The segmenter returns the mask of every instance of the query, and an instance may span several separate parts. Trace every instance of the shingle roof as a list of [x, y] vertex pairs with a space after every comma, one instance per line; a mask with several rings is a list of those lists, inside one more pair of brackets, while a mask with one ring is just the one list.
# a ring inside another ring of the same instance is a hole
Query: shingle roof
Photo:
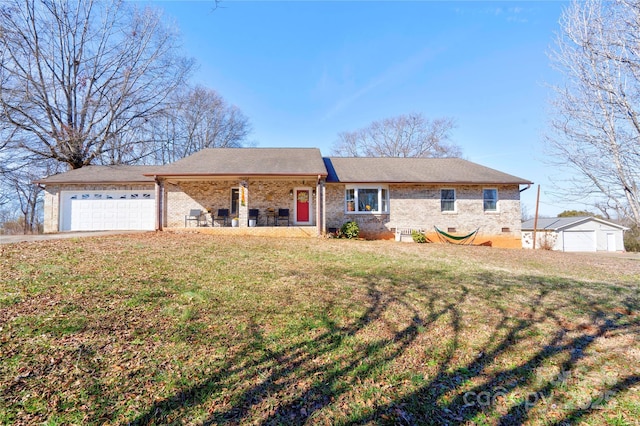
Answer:
[[326, 176], [327, 172], [324, 166], [320, 150], [316, 148], [211, 148], [199, 151], [190, 156], [177, 161], [171, 164], [157, 168], [153, 173], [160, 176], [207, 176], [226, 175], [247, 176], [266, 175], [289, 176], [315, 176], [319, 175]]
[[465, 160], [457, 158], [409, 158], [332, 157], [324, 159], [329, 174], [326, 182], [339, 182], [348, 183], [371, 182], [406, 183], [441, 183], [462, 184], [466, 183], [483, 184], [532, 184], [527, 180], [511, 175]]
[[[550, 230], [557, 231], [575, 224], [585, 222], [591, 220], [607, 224], [611, 226], [618, 227], [621, 229], [629, 229], [621, 225], [590, 216], [577, 216], [573, 217], [540, 218], [537, 220], [537, 230]], [[534, 219], [530, 219], [523, 222], [521, 226], [522, 230], [534, 230]]]
[[50, 184], [114, 183], [154, 183], [153, 177], [147, 176], [143, 174], [157, 169], [157, 166], [145, 166], [127, 165], [105, 166], [92, 165], [49, 176], [39, 180], [35, 183]]
[[318, 148], [212, 148], [202, 150], [171, 164], [162, 166], [89, 166], [45, 178], [38, 182], [44, 184], [77, 183], [99, 183], [154, 182], [154, 176], [181, 178], [227, 176], [327, 176], [327, 182], [358, 183], [423, 183], [446, 184], [532, 184], [530, 181], [458, 158], [381, 158], [359, 157], [355, 158], [337, 157], [322, 158]]

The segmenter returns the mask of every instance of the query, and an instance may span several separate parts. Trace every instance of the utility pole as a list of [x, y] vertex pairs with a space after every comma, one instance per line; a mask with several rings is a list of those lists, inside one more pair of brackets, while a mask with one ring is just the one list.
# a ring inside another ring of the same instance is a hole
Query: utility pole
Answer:
[[536, 205], [534, 220], [533, 239], [533, 248], [535, 251], [536, 247], [536, 241], [537, 237], [536, 232], [537, 232], [538, 214], [539, 209], [540, 189], [540, 184], [538, 184], [537, 192]]

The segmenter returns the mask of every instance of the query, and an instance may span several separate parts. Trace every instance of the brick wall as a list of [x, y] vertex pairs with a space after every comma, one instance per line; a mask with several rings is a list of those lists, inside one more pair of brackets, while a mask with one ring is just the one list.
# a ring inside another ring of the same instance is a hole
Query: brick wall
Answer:
[[43, 221], [43, 229], [44, 233], [54, 233], [59, 232], [59, 207], [60, 187], [56, 186], [50, 186], [48, 185], [44, 192], [44, 203], [43, 210], [44, 216]]
[[360, 228], [362, 236], [366, 238], [393, 238], [393, 234], [391, 230], [390, 219], [390, 214], [362, 214], [345, 212], [345, 185], [326, 184], [326, 223], [327, 228], [335, 228], [339, 229], [344, 223], [352, 220], [357, 222]]
[[[438, 239], [433, 231], [434, 226], [446, 231], [453, 227], [459, 235], [479, 229], [478, 242], [491, 241], [498, 246], [521, 247], [520, 195], [518, 185], [489, 185], [485, 188], [498, 188], [498, 212], [483, 212], [482, 186], [447, 186], [456, 189], [456, 212], [440, 212], [440, 190], [445, 186], [427, 185], [389, 185], [389, 214], [355, 214], [344, 212], [345, 184], [326, 184], [326, 228], [339, 228], [349, 220], [357, 221], [365, 238], [393, 238], [395, 228], [416, 227], [431, 231], [431, 239]], [[266, 225], [266, 208], [289, 208], [292, 221], [294, 212], [294, 200], [289, 191], [301, 186], [315, 189], [315, 179], [277, 180], [246, 180], [196, 181], [165, 185], [164, 227], [183, 227], [185, 215], [192, 209], [211, 210], [215, 213], [219, 208], [231, 208], [231, 188], [238, 188], [243, 181], [245, 185], [245, 206], [240, 206], [241, 226], [246, 226], [248, 208], [260, 209], [259, 225]], [[90, 190], [125, 190], [152, 189], [153, 185], [69, 185], [65, 186], [47, 186], [44, 197], [44, 232], [58, 232], [60, 191], [85, 189]], [[313, 211], [312, 217], [315, 225], [315, 210], [316, 196], [311, 199]], [[207, 220], [211, 225], [211, 215]]]
[[[314, 190], [316, 183], [313, 179], [281, 180], [263, 180], [246, 179], [238, 180], [187, 182], [166, 185], [166, 206], [165, 214], [167, 227], [184, 227], [184, 215], [191, 209], [211, 210], [214, 214], [219, 209], [231, 209], [231, 188], [240, 188], [241, 182], [245, 183], [245, 206], [240, 206], [240, 226], [246, 226], [248, 217], [248, 209], [259, 209], [260, 214], [257, 225], [267, 225], [266, 209], [271, 208], [275, 209], [286, 208], [290, 209], [290, 220], [293, 224], [294, 216], [294, 200], [290, 193], [294, 188], [308, 187]], [[315, 224], [315, 197], [312, 197], [311, 201], [314, 214], [312, 216]], [[207, 219], [211, 225], [211, 215]]]
[[[389, 214], [370, 214], [348, 213], [344, 211], [345, 185], [327, 184], [327, 228], [338, 228], [347, 221], [354, 220], [358, 223], [364, 236], [368, 238], [393, 238], [393, 230], [397, 228], [412, 227], [426, 229], [436, 239], [434, 226], [445, 231], [453, 228], [457, 234], [467, 234], [478, 229], [478, 242], [492, 241], [496, 246], [521, 247], [521, 227], [520, 194], [518, 185], [489, 185], [485, 186], [457, 185], [389, 185]], [[444, 188], [454, 188], [456, 192], [456, 212], [441, 212], [440, 190]], [[496, 212], [484, 212], [482, 188], [496, 188], [498, 192], [498, 207]]]

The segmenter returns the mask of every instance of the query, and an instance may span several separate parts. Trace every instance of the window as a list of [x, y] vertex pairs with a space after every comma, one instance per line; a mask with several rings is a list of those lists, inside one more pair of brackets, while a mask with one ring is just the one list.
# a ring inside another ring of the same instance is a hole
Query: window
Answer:
[[455, 189], [441, 189], [441, 212], [455, 212]]
[[374, 186], [362, 186], [354, 187], [347, 187], [345, 191], [345, 203], [347, 212], [360, 213], [388, 213], [388, 189], [384, 187]]
[[383, 212], [387, 212], [389, 211], [388, 204], [388, 190], [385, 188], [381, 188], [381, 211]]
[[483, 189], [483, 201], [484, 211], [497, 211], [497, 206], [498, 196], [497, 189]]
[[355, 189], [347, 189], [345, 195], [345, 199], [347, 207], [347, 211], [355, 211]]
[[239, 214], [239, 198], [240, 200], [239, 192], [239, 188], [232, 188], [231, 191], [231, 215], [235, 217]]

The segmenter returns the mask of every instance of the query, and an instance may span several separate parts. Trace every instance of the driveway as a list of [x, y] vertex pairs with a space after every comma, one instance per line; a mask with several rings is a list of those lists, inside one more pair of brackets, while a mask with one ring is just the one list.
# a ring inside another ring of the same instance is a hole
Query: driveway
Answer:
[[68, 232], [52, 234], [22, 235], [0, 235], [0, 244], [6, 244], [24, 242], [30, 242], [52, 240], [59, 239], [92, 237], [112, 235], [152, 232], [155, 231], [88, 231], [86, 232]]

